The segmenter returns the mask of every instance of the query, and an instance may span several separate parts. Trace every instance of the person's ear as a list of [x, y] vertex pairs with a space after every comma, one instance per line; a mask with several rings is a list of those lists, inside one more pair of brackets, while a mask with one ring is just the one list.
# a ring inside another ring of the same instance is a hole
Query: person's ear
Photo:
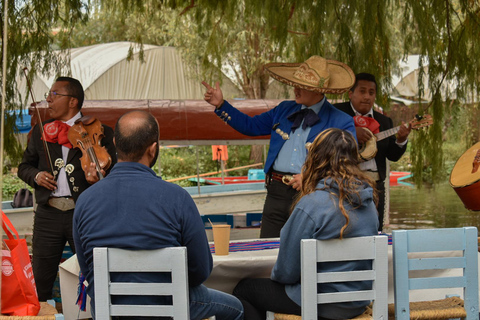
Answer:
[[150, 157], [153, 158], [154, 158], [156, 154], [157, 146], [158, 142], [154, 142], [151, 146], [148, 147], [148, 152]]
[[73, 97], [70, 97], [69, 106], [71, 108], [78, 109], [78, 102], [79, 102], [77, 98]]

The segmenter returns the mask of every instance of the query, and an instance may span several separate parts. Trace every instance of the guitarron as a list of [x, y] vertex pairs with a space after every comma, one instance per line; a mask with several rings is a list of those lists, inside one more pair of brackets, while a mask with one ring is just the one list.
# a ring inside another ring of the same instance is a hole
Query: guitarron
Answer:
[[480, 169], [479, 171], [480, 163], [480, 141], [466, 151], [457, 161], [451, 173], [449, 182], [454, 189], [466, 208], [473, 211], [480, 211]]

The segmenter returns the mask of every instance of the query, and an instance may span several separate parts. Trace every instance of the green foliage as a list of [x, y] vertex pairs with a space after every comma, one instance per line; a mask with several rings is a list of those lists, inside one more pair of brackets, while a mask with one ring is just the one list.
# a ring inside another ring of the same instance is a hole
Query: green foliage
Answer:
[[2, 197], [4, 201], [5, 200], [13, 199], [14, 194], [19, 190], [26, 187], [27, 188], [33, 193], [34, 190], [29, 186], [26, 184], [15, 174], [8, 173], [3, 175]]
[[[31, 97], [26, 97], [23, 92], [18, 92], [16, 85], [18, 79], [24, 78], [23, 68], [27, 66], [29, 78], [38, 71], [45, 74], [51, 70], [59, 70], [68, 61], [60, 55], [53, 54], [52, 50], [60, 48], [64, 49], [69, 47], [68, 33], [77, 23], [84, 22], [89, 14], [85, 3], [79, 0], [53, 1], [49, 0], [35, 1], [20, 1], [8, 0], [8, 29], [7, 38], [4, 40], [5, 1], [0, 2], [1, 17], [0, 30], [2, 44], [7, 45], [7, 62], [5, 94], [7, 120], [5, 124], [4, 140], [5, 142], [4, 149], [14, 162], [18, 160], [20, 145], [14, 137], [15, 129], [15, 114], [10, 111], [20, 109], [28, 103], [32, 103]], [[54, 45], [54, 30], [66, 30], [58, 35], [59, 40], [57, 46]], [[5, 46], [1, 45], [0, 50], [0, 57], [3, 65], [3, 58]], [[0, 84], [3, 78], [3, 74], [0, 74]]]
[[[479, 97], [480, 53], [480, 2], [476, 0], [370, 0], [321, 0], [317, 1], [299, 0], [143, 0], [91, 0], [87, 3], [78, 0], [17, 2], [9, 0], [10, 31], [9, 36], [9, 63], [7, 93], [9, 109], [18, 108], [22, 99], [14, 90], [15, 77], [21, 64], [43, 71], [49, 70], [51, 65], [60, 65], [64, 61], [59, 57], [51, 56], [53, 47], [65, 48], [74, 43], [78, 45], [100, 42], [128, 40], [143, 44], [175, 45], [200, 76], [210, 81], [220, 79], [220, 71], [230, 70], [234, 82], [251, 98], [264, 98], [270, 82], [262, 66], [269, 62], [300, 62], [314, 54], [341, 61], [349, 65], [356, 72], [369, 72], [377, 76], [379, 82], [377, 102], [386, 107], [393, 73], [398, 71], [396, 61], [409, 54], [421, 54], [420, 67], [428, 65], [427, 75], [423, 77], [425, 70], [421, 67], [418, 79], [419, 95], [411, 98], [421, 100], [424, 92], [431, 92], [430, 103], [423, 111], [432, 114], [436, 124], [425, 133], [418, 134], [412, 146], [412, 162], [419, 180], [425, 168], [430, 168], [434, 181], [445, 172], [442, 149], [445, 117], [454, 120], [459, 105]], [[90, 11], [91, 22], [88, 27], [73, 29], [84, 21]], [[455, 80], [454, 90], [445, 90], [447, 81]], [[61, 31], [55, 39], [50, 31], [57, 26]]]
[[[211, 146], [189, 146], [187, 147], [165, 148], [160, 149], [160, 159], [154, 167], [154, 171], [158, 172], [159, 165], [161, 168], [161, 175], [164, 180], [167, 180], [182, 177], [197, 175], [197, 147], [198, 151], [199, 165], [198, 170], [199, 174], [220, 171], [220, 162], [212, 160], [212, 150]], [[225, 166], [226, 169], [249, 165], [254, 163], [249, 158], [251, 146], [228, 146], [228, 150], [229, 158]], [[249, 168], [228, 172], [227, 175], [235, 175], [233, 176], [247, 175]], [[174, 182], [182, 186], [193, 186], [197, 183], [187, 180], [181, 180]], [[219, 174], [210, 176], [221, 176]]]
[[[391, 162], [391, 171], [412, 171], [417, 177], [413, 179], [417, 185], [421, 186], [424, 182], [434, 185], [448, 182], [452, 170], [457, 161], [465, 152], [469, 148], [478, 141], [478, 130], [473, 130], [478, 128], [478, 105], [454, 105], [458, 102], [451, 101], [450, 104], [446, 104], [444, 109], [446, 121], [440, 124], [436, 123], [437, 127], [432, 127], [428, 130], [436, 130], [441, 132], [443, 142], [441, 148], [431, 151], [443, 167], [439, 168], [435, 168], [433, 164], [432, 156], [423, 157], [423, 152], [418, 152], [418, 145], [422, 143], [417, 140], [426, 139], [424, 142], [429, 147], [435, 147], [427, 141], [432, 134], [423, 130], [413, 131], [409, 137], [409, 144], [406, 152], [398, 162]], [[422, 157], [416, 161], [422, 161], [423, 165], [419, 167], [411, 167], [414, 162], [414, 157]]]

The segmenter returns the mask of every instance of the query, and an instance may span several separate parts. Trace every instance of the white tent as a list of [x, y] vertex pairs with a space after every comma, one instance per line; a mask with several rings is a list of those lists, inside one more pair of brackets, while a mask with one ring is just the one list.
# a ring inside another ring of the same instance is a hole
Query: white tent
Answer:
[[[419, 97], [418, 81], [420, 76], [420, 69], [419, 65], [420, 59], [420, 55], [410, 55], [399, 62], [399, 67], [400, 69], [399, 74], [392, 76], [392, 82], [394, 89], [391, 95], [393, 100], [407, 104], [416, 103]], [[456, 98], [455, 89], [457, 88], [458, 82], [455, 80], [444, 80], [441, 86], [440, 91], [444, 100], [447, 97], [455, 99]], [[424, 59], [423, 65], [424, 75], [423, 74], [424, 92], [420, 97], [422, 100], [427, 102], [432, 100], [432, 93], [428, 87], [429, 83], [428, 72], [428, 59]]]
[[[146, 99], [203, 99], [204, 89], [199, 80], [193, 78], [194, 73], [183, 61], [179, 53], [172, 47], [163, 47], [151, 45], [144, 45], [144, 63], [139, 60], [139, 47], [130, 42], [115, 42], [70, 49], [67, 53], [70, 57], [71, 76], [78, 79], [84, 87], [86, 100]], [[47, 92], [55, 80], [55, 70], [51, 70], [52, 76], [48, 77], [38, 75], [32, 84], [33, 89], [36, 100], [44, 100], [44, 92]], [[230, 80], [224, 78], [222, 86], [226, 98], [234, 98], [243, 96]], [[18, 81], [22, 94], [26, 94], [27, 90], [23, 75]], [[128, 50], [133, 44], [133, 60], [127, 61]]]

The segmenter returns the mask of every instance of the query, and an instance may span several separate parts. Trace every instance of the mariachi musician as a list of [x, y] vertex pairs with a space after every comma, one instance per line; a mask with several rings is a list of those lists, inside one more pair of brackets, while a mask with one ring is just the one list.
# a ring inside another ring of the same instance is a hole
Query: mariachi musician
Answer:
[[[378, 133], [393, 128], [393, 124], [392, 119], [372, 109], [375, 101], [377, 89], [377, 84], [374, 75], [367, 73], [360, 73], [356, 75], [355, 83], [349, 92], [349, 102], [347, 102], [333, 105], [339, 109], [355, 118], [355, 122], [358, 144], [364, 144], [372, 138], [372, 133]], [[376, 182], [376, 186], [378, 194], [379, 231], [382, 231], [384, 221], [385, 197], [386, 160], [395, 161], [399, 160], [406, 150], [408, 141], [407, 139], [411, 129], [411, 125], [407, 126], [403, 125], [399, 128], [396, 138], [392, 136], [381, 141], [375, 142], [377, 151], [374, 158], [360, 163], [360, 168], [372, 177]], [[371, 131], [364, 130], [365, 127]]]
[[[71, 126], [75, 126], [78, 119], [82, 118], [81, 110], [84, 99], [84, 92], [81, 83], [76, 79], [68, 77], [58, 77], [46, 96], [49, 115], [52, 119], [46, 121], [41, 125], [36, 125], [32, 130], [32, 134], [18, 169], [18, 176], [35, 189], [35, 198], [36, 204], [33, 231], [33, 269], [39, 301], [45, 301], [52, 298], [52, 290], [66, 241], [75, 253], [72, 231], [73, 214], [76, 200], [81, 193], [92, 184], [98, 181], [100, 177], [108, 172], [108, 168], [100, 168], [92, 163], [83, 170], [80, 159], [82, 155], [82, 150], [74, 148], [68, 138], [68, 132]], [[112, 167], [116, 160], [116, 154], [113, 139], [113, 130], [109, 127], [103, 125], [103, 137], [101, 143], [106, 149]]]

